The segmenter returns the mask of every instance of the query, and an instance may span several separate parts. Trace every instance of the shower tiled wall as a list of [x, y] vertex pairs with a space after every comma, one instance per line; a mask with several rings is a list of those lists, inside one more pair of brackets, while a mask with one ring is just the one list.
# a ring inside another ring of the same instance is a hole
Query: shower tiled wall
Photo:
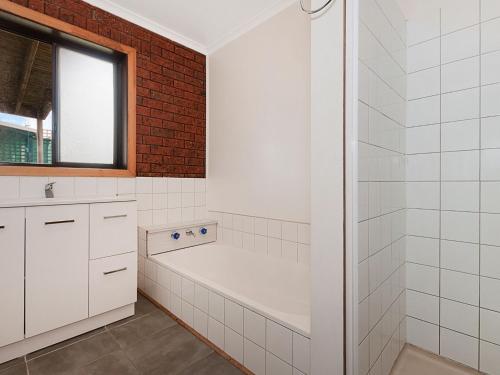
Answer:
[[408, 22], [408, 74], [407, 161], [407, 334], [408, 342], [490, 374], [500, 374], [500, 2], [496, 0], [462, 0], [452, 2], [450, 7], [431, 10]]
[[358, 129], [359, 171], [358, 177], [359, 201], [358, 224], [359, 239], [358, 250], [358, 328], [358, 374], [389, 374], [393, 364], [405, 342], [405, 218], [405, 164], [406, 54], [406, 27], [404, 17], [395, 2], [391, 0], [361, 0], [360, 5], [359, 48], [359, 125]]

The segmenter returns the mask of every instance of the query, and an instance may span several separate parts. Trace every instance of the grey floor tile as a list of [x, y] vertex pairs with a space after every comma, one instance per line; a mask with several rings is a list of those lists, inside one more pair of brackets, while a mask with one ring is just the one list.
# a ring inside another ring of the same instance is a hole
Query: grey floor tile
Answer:
[[191, 365], [179, 373], [179, 375], [239, 375], [244, 373], [234, 366], [215, 352], [207, 357], [196, 362]]
[[118, 345], [111, 335], [106, 331], [58, 350], [36, 358], [28, 362], [28, 367], [30, 375], [47, 375], [70, 374], [82, 374], [81, 368], [86, 365], [104, 356], [120, 349]]
[[17, 365], [22, 364], [25, 362], [24, 357], [20, 357], [0, 364], [0, 374], [3, 374], [4, 371], [8, 369]]
[[140, 374], [130, 361], [122, 351], [118, 351], [107, 355], [88, 365], [84, 366], [84, 371], [85, 375], [138, 375]]
[[157, 333], [152, 336], [129, 347], [125, 352], [139, 371], [146, 375], [174, 374], [188, 367], [193, 363], [210, 355], [213, 351], [207, 346], [181, 327], [177, 325]]
[[129, 318], [41, 350], [28, 355], [27, 369], [23, 357], [0, 365], [0, 375], [27, 375], [42, 375], [164, 375], [168, 374], [225, 375], [240, 374], [241, 372], [165, 314], [139, 294], [135, 315]]
[[143, 296], [139, 294], [138, 293], [137, 300], [135, 307], [135, 315], [138, 316], [144, 315], [150, 313], [154, 311], [158, 311], [159, 309], [147, 299]]
[[8, 368], [5, 370], [0, 372], [1, 375], [26, 375], [28, 374], [27, 370], [26, 363], [21, 363]]
[[78, 336], [69, 339], [31, 353], [26, 356], [26, 360], [30, 360], [40, 356], [48, 353], [65, 347], [77, 342], [91, 337], [99, 333], [105, 332], [104, 326]]
[[161, 311], [157, 310], [147, 315], [146, 315], [122, 325], [110, 329], [110, 332], [119, 344], [121, 348], [126, 348], [154, 334], [163, 330], [178, 325], [175, 321]]
[[141, 317], [160, 310], [157, 307], [144, 297], [142, 295], [138, 294], [137, 298], [137, 302], [135, 304], [135, 311], [134, 315], [112, 323], [106, 326], [111, 329], [115, 327], [120, 326], [127, 323], [137, 319]]

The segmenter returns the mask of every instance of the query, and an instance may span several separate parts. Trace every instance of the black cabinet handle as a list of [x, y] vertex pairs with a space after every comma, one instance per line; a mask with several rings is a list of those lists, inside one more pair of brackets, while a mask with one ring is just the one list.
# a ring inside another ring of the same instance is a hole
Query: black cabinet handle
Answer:
[[128, 270], [127, 269], [127, 267], [125, 267], [115, 270], [103, 272], [104, 275], [107, 275], [120, 272]]
[[71, 220], [67, 220], [53, 221], [45, 222], [45, 225], [49, 225], [62, 224], [69, 223], [73, 223], [76, 221], [73, 219]]
[[127, 214], [122, 214], [120, 215], [106, 216], [102, 217], [106, 220], [107, 219], [109, 219], [123, 218], [127, 217]]

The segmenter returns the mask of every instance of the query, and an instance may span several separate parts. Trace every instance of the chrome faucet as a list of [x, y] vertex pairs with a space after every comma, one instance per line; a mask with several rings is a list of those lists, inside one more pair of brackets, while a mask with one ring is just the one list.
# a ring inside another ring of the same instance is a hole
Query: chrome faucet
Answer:
[[48, 198], [54, 198], [54, 196], [53, 187], [56, 182], [50, 182], [45, 185], [45, 197]]

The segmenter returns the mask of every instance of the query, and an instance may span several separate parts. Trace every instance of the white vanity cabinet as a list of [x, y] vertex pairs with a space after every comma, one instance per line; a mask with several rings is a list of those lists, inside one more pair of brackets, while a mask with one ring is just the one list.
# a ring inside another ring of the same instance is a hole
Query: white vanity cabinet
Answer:
[[88, 317], [88, 259], [89, 237], [89, 205], [63, 205], [56, 206], [26, 207], [26, 338], [84, 319]]
[[24, 339], [24, 208], [0, 208], [0, 307], [0, 347]]
[[134, 200], [117, 198], [99, 199], [87, 199], [75, 200], [44, 200], [33, 202], [10, 202], [0, 203], [0, 363], [12, 359], [124, 318], [133, 315], [137, 292], [137, 206]]

